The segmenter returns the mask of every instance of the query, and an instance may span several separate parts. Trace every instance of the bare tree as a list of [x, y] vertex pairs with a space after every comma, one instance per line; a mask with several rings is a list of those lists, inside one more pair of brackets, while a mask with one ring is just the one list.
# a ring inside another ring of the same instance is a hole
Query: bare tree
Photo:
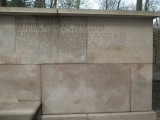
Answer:
[[148, 5], [149, 3], [149, 10], [152, 11], [159, 11], [160, 9], [159, 5], [160, 7], [160, 0], [152, 0], [150, 1], [149, 1]]
[[100, 9], [111, 10], [119, 10], [120, 8], [121, 0], [95, 0], [96, 3], [97, 1], [98, 5], [99, 3]]
[[120, 6], [121, 0], [118, 1], [117, 10], [121, 9], [120, 8]]
[[35, 0], [34, 7], [43, 8], [45, 8], [46, 7], [45, 0]]
[[142, 11], [142, 0], [137, 0], [137, 5], [136, 10], [138, 11]]
[[57, 8], [57, 0], [50, 0], [50, 8]]
[[106, 5], [106, 11], [108, 8], [108, 0], [105, 1]]
[[80, 0], [76, 0], [76, 8], [79, 9], [80, 7]]
[[87, 5], [87, 0], [59, 0], [59, 8], [70, 8], [79, 9], [82, 7], [80, 6]]
[[145, 11], [149, 11], [149, 0], [146, 0], [145, 3]]

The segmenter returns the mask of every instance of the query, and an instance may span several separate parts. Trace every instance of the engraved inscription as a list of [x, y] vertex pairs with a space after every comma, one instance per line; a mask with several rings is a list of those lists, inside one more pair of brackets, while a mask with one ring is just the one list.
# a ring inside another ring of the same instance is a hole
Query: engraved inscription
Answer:
[[96, 23], [89, 23], [88, 28], [88, 49], [91, 50], [123, 50], [125, 49], [126, 33], [124, 32], [115, 32], [108, 29], [108, 25], [106, 25], [103, 23], [98, 23], [94, 22]]
[[38, 50], [46, 51], [51, 50], [52, 46], [51, 46], [57, 36], [56, 31], [56, 27], [53, 28], [53, 26], [56, 26], [56, 20], [53, 18], [43, 18], [39, 19], [37, 18], [21, 17], [17, 17], [16, 20], [16, 35], [17, 49], [21, 51], [25, 51], [27, 50], [31, 51]]
[[108, 33], [103, 32], [99, 33], [91, 33], [88, 35], [92, 37], [89, 37], [88, 43], [89, 43], [88, 49], [91, 50], [124, 50], [125, 48], [126, 34], [124, 33]]
[[[50, 50], [54, 50], [54, 47], [59, 50], [74, 50], [81, 49], [83, 45], [84, 47], [86, 36], [86, 34], [81, 33], [77, 33], [81, 30], [86, 28], [87, 27], [83, 24], [77, 24], [71, 25], [70, 23], [64, 24], [66, 23], [58, 23], [57, 19], [55, 18], [49, 17], [51, 18], [43, 18], [27, 19], [23, 19], [23, 17], [18, 17], [16, 20], [16, 36], [19, 46], [18, 44], [18, 49], [29, 50], [27, 49], [38, 50], [45, 50], [43, 51]], [[58, 34], [58, 33], [62, 33], [63, 34]], [[81, 40], [78, 39], [80, 38]], [[46, 46], [48, 47], [43, 47]]]
[[70, 61], [74, 62], [75, 61], [83, 61], [85, 60], [86, 36], [86, 27], [85, 20], [81, 20], [79, 17], [79, 20], [71, 20], [63, 18], [51, 17], [33, 17], [19, 16], [17, 17], [16, 18], [16, 47], [18, 55], [18, 59], [22, 62], [25, 61], [29, 62], [29, 63], [33, 61], [34, 58], [35, 64], [38, 60], [39, 62], [37, 63], [52, 63], [62, 61], [60, 62]]

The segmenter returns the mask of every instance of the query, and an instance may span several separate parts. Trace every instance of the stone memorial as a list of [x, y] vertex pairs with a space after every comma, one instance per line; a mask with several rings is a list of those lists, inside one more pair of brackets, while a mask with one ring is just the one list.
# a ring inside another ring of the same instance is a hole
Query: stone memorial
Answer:
[[[152, 111], [152, 74], [153, 52], [153, 32], [152, 21], [156, 16], [160, 16], [157, 12], [113, 11], [89, 10], [50, 9], [30, 8], [0, 8], [0, 93], [0, 107], [7, 103], [17, 104], [17, 102], [26, 101], [40, 101], [42, 105], [42, 120], [127, 120], [156, 120], [156, 113]], [[3, 115], [0, 108], [0, 120]]]

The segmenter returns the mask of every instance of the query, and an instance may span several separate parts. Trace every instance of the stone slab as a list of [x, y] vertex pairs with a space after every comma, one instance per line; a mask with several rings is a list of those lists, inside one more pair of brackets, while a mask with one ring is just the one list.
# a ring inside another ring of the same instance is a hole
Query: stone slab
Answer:
[[131, 85], [131, 111], [147, 111], [152, 110], [152, 64], [132, 64], [131, 67], [131, 82], [132, 80]]
[[57, 16], [57, 9], [51, 8], [53, 9], [43, 8], [24, 8], [20, 7], [22, 8], [18, 7], [17, 8], [15, 7], [1, 7], [0, 10], [0, 14], [3, 15], [41, 15], [45, 16], [43, 15], [47, 16], [45, 15], [50, 16]]
[[42, 65], [41, 71], [42, 79], [42, 110], [43, 114], [54, 114], [75, 113], [84, 113], [107, 112], [119, 112], [130, 111], [130, 64], [55, 64], [53, 65]]
[[89, 120], [87, 118], [87, 114], [69, 114], [67, 115], [44, 115], [42, 116], [42, 120]]
[[39, 17], [33, 16], [35, 17], [27, 16], [18, 16], [20, 17], [16, 17], [16, 30], [17, 62], [19, 64], [33, 64], [54, 63], [85, 63], [86, 61], [86, 39], [87, 41], [86, 33], [87, 31], [86, 26], [87, 22], [86, 18], [80, 17], [82, 18], [72, 18], [64, 17], [60, 18], [54, 17]]
[[13, 16], [0, 16], [0, 64], [16, 64], [16, 55], [15, 40], [15, 17]]
[[78, 114], [73, 115], [75, 114], [63, 115], [44, 115], [42, 116], [42, 120], [156, 120], [156, 113], [152, 111], [148, 111], [150, 112], [135, 112], [119, 113], [112, 113], [96, 114], [82, 114], [76, 115]]
[[34, 117], [37, 111], [40, 106], [40, 102], [38, 101], [31, 101], [29, 102], [20, 102], [14, 103], [0, 104], [0, 120], [32, 120]]
[[91, 16], [98, 17], [96, 16], [103, 17], [121, 17], [142, 18], [152, 18], [159, 17], [160, 15], [160, 13], [158, 12], [142, 11], [135, 11], [115, 10], [117, 11], [109, 10], [94, 10], [70, 9], [59, 9], [37, 8], [25, 8], [7, 7], [1, 7], [0, 10], [0, 14], [3, 15], [37, 15], [54, 16]]
[[[8, 99], [11, 99], [8, 101], [16, 101], [16, 99], [19, 100], [39, 100], [41, 99], [41, 95], [40, 90], [41, 92], [40, 77], [40, 66], [38, 65], [0, 65], [0, 98], [1, 100], [0, 101], [4, 101]], [[14, 100], [11, 100], [12, 99]]]
[[90, 63], [152, 63], [153, 49], [153, 33], [152, 20], [148, 19], [132, 19], [116, 18], [118, 19], [112, 18], [94, 18], [94, 19], [90, 17], [89, 19], [88, 17], [88, 30], [87, 28], [88, 34], [87, 55], [87, 62]]
[[89, 114], [88, 117], [89, 120], [156, 120], [156, 113], [152, 111], [148, 111], [150, 112], [136, 112], [120, 113], [114, 113], [98, 114]]
[[159, 12], [148, 12], [136, 11], [132, 11], [118, 10], [114, 11], [116, 10], [95, 10], [79, 9], [57, 9], [58, 11], [58, 15], [61, 16], [81, 16], [96, 17], [118, 17], [133, 18], [155, 18], [157, 15], [157, 18], [160, 14]]

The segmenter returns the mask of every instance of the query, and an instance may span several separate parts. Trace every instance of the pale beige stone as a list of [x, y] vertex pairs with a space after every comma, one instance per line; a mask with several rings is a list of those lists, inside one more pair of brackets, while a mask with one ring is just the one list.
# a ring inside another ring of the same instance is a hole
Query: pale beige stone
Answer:
[[0, 65], [0, 96], [1, 102], [4, 102], [5, 99], [14, 99], [9, 101], [13, 101], [17, 99], [17, 101], [20, 100], [40, 100], [41, 96], [40, 89], [41, 89], [40, 80], [40, 66], [38, 65]]
[[152, 110], [152, 64], [132, 64], [131, 67], [131, 82], [132, 80], [131, 85], [131, 111], [147, 111]]
[[160, 16], [160, 13], [158, 12], [144, 11], [146, 12], [140, 11], [133, 11], [117, 10], [95, 10], [91, 9], [93, 10], [83, 9], [57, 9], [58, 11], [58, 15], [61, 16], [85, 16], [100, 17], [114, 17], [116, 20], [117, 16], [118, 18], [122, 17], [129, 18], [150, 18], [152, 19], [157, 17]]
[[15, 17], [13, 16], [0, 16], [0, 64], [16, 64], [16, 55], [15, 40]]
[[86, 26], [87, 20], [84, 18], [70, 18], [62, 17], [64, 18], [50, 17], [43, 17], [19, 16], [20, 17], [16, 17], [16, 33], [17, 59], [17, 63], [22, 64], [30, 64], [51, 63], [82, 63], [86, 62], [86, 30], [87, 32]]
[[55, 64], [53, 65], [42, 65], [41, 71], [42, 79], [42, 103], [43, 114], [50, 114], [79, 113], [83, 113], [106, 112], [119, 112], [130, 111], [130, 64]]
[[156, 120], [156, 113], [152, 111], [148, 111], [150, 112], [136, 112], [120, 113], [114, 113], [98, 114], [89, 114], [88, 117], [89, 120]]
[[87, 115], [88, 114], [70, 114], [68, 115], [44, 115], [42, 116], [42, 120], [88, 120]]
[[34, 117], [37, 111], [40, 106], [40, 102], [38, 101], [30, 101], [26, 102], [26, 101], [24, 102], [10, 103], [4, 104], [0, 104], [0, 120], [32, 120]]
[[[59, 49], [62, 51], [58, 53], [61, 55], [55, 54], [58, 56], [56, 56], [58, 60], [57, 61], [58, 63], [62, 63], [66, 62], [71, 63], [86, 63], [86, 52], [87, 34], [87, 18], [81, 17], [60, 17], [59, 22], [60, 20], [59, 27], [60, 29], [58, 33], [59, 33], [58, 42], [59, 40]], [[59, 60], [58, 58], [59, 56]]]
[[57, 16], [57, 9], [51, 8], [53, 9], [43, 8], [33, 8], [19, 7], [0, 7], [0, 14], [3, 15], [34, 15], [49, 16]]
[[160, 16], [160, 13], [158, 12], [144, 11], [146, 12], [140, 11], [134, 11], [116, 10], [97, 10], [77, 9], [57, 9], [51, 8], [53, 9], [43, 8], [25, 8], [5, 7], [0, 7], [0, 14], [5, 15], [35, 15], [52, 16], [91, 16], [98, 17], [96, 16], [103, 17], [118, 17], [135, 18], [155, 18]]
[[114, 18], [88, 18], [88, 34], [87, 55], [87, 62], [90, 63], [152, 63], [153, 47], [153, 35], [152, 20], [150, 19], [140, 19]]

